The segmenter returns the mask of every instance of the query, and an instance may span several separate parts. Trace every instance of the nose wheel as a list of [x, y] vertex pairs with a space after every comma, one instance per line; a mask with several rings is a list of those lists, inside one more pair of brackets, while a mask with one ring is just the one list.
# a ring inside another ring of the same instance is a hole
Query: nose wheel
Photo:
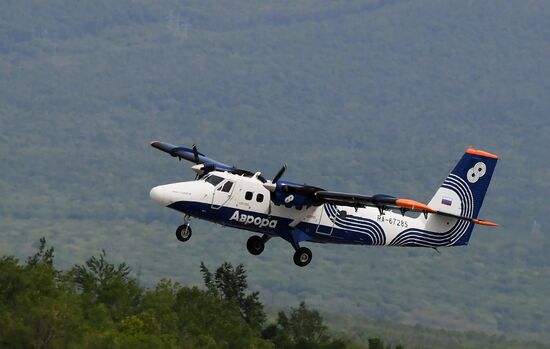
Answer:
[[177, 228], [176, 233], [176, 237], [179, 241], [184, 242], [189, 240], [192, 234], [192, 230], [189, 224], [188, 223], [184, 223]]
[[305, 247], [300, 247], [295, 251], [293, 259], [295, 264], [298, 266], [302, 267], [306, 266], [310, 263], [312, 258], [312, 254], [311, 250]]

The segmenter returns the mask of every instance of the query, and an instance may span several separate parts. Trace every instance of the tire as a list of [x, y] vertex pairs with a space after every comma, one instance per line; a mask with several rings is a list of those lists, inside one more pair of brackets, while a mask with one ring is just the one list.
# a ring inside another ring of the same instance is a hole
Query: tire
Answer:
[[187, 241], [191, 238], [192, 234], [192, 230], [189, 224], [182, 224], [177, 228], [176, 233], [176, 237], [179, 241], [183, 242]]
[[312, 253], [310, 249], [303, 247], [301, 247], [295, 251], [293, 259], [294, 259], [294, 263], [298, 266], [302, 267], [306, 266], [311, 262], [312, 258]]
[[253, 255], [260, 255], [263, 251], [265, 247], [265, 244], [263, 240], [260, 236], [252, 236], [248, 239], [247, 244], [247, 250]]

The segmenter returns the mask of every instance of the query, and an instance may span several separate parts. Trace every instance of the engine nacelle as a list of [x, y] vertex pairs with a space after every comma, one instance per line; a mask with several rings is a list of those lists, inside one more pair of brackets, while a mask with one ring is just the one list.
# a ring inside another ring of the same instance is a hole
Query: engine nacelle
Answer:
[[279, 205], [306, 206], [316, 205], [317, 201], [314, 196], [314, 190], [308, 190], [309, 187], [286, 181], [279, 180], [276, 184], [271, 184], [269, 189], [272, 191], [271, 198], [272, 202]]

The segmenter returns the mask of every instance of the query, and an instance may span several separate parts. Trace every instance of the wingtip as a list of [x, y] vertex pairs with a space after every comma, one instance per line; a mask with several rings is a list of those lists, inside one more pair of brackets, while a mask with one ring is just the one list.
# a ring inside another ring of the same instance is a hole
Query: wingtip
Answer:
[[157, 143], [159, 142], [157, 141], [151, 141], [148, 143], [152, 146]]

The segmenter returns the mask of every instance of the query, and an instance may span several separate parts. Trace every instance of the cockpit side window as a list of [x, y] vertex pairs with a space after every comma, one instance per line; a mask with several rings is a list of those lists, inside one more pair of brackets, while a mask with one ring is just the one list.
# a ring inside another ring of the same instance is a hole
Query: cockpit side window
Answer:
[[232, 181], [228, 181], [222, 186], [221, 191], [229, 193], [230, 192], [233, 185], [233, 183]]
[[211, 175], [207, 178], [206, 178], [205, 182], [212, 184], [214, 187], [216, 186], [223, 181], [223, 178], [215, 175]]

